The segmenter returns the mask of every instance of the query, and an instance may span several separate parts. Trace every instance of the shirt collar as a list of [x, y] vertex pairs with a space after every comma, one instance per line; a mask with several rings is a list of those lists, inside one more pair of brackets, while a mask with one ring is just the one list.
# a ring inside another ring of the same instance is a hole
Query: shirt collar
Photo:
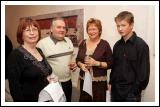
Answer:
[[62, 41], [67, 42], [65, 38], [63, 40], [59, 40], [54, 37], [55, 36], [50, 35], [51, 40], [56, 44], [58, 43], [56, 42], [61, 42]]
[[[133, 30], [133, 33], [131, 37], [126, 41], [126, 43], [129, 42], [134, 43], [135, 40], [137, 36], [137, 35]], [[125, 42], [123, 38], [122, 36], [120, 41], [125, 43]]]

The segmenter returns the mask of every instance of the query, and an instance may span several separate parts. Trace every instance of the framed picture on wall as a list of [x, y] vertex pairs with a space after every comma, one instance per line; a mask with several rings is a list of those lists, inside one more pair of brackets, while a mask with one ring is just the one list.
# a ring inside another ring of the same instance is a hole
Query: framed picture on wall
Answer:
[[42, 38], [43, 38], [50, 35], [50, 27], [53, 19], [57, 17], [61, 17], [65, 19], [64, 20], [66, 24], [67, 30], [66, 37], [70, 38], [74, 46], [74, 47], [78, 47], [79, 42], [84, 39], [83, 22], [84, 18], [83, 14], [84, 15], [83, 9], [75, 9], [77, 10], [72, 10], [60, 12], [53, 13], [40, 15], [36, 16], [28, 16], [36, 20], [39, 24], [40, 25]]

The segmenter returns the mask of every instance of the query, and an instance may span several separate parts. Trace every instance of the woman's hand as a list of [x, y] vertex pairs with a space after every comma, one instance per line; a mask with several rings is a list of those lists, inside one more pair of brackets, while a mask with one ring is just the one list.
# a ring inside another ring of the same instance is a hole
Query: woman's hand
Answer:
[[55, 75], [49, 75], [47, 78], [47, 80], [50, 82], [48, 83], [55, 82], [53, 83], [58, 82], [58, 77]]
[[78, 64], [81, 70], [85, 72], [89, 72], [88, 68], [87, 70], [87, 65], [80, 62], [78, 62]]
[[111, 84], [108, 84], [108, 89], [111, 93]]
[[87, 70], [87, 65], [86, 64], [82, 64], [81, 67], [82, 70], [86, 72], [89, 72], [88, 68]]
[[101, 62], [97, 61], [91, 57], [89, 57], [85, 59], [85, 64], [88, 66], [99, 66], [101, 64], [99, 63]]

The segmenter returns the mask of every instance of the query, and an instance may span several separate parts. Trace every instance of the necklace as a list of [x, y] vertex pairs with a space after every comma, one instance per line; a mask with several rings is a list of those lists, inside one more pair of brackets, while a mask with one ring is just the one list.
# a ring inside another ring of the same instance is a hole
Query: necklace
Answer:
[[42, 61], [43, 58], [42, 57], [36, 48], [33, 48], [27, 47], [24, 45], [22, 45], [23, 47], [24, 48], [34, 57], [39, 61]]

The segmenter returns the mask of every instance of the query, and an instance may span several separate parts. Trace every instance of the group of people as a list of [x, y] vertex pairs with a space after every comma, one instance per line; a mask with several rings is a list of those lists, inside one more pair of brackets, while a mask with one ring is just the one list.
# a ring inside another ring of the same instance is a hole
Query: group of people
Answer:
[[[38, 96], [40, 91], [51, 82], [60, 82], [63, 90], [66, 97], [67, 102], [71, 102], [72, 88], [71, 76], [71, 72], [74, 72], [79, 66], [80, 70], [79, 78], [80, 80], [80, 95], [79, 102], [106, 102], [106, 90], [109, 90], [111, 93], [111, 101], [116, 102], [137, 102], [141, 101], [141, 91], [146, 88], [149, 80], [150, 67], [149, 56], [149, 48], [147, 44], [139, 37], [136, 34], [133, 30], [134, 22], [134, 17], [132, 13], [127, 11], [123, 11], [115, 17], [115, 22], [117, 26], [117, 29], [122, 38], [116, 42], [113, 48], [113, 53], [109, 44], [105, 39], [101, 39], [102, 29], [102, 25], [100, 19], [91, 18], [87, 21], [86, 30], [89, 38], [83, 41], [79, 44], [79, 48], [78, 53], [76, 59], [76, 63], [71, 61], [74, 48], [71, 40], [65, 37], [66, 31], [66, 26], [64, 20], [60, 18], [53, 19], [50, 29], [51, 35], [40, 40], [41, 35], [40, 28], [37, 22], [30, 18], [25, 18], [20, 21], [17, 32], [17, 40], [20, 46], [12, 51], [8, 58], [6, 67], [9, 83], [10, 90], [13, 101], [18, 102], [34, 102], [38, 101]], [[92, 80], [92, 96], [83, 90], [84, 78], [86, 72], [90, 73]], [[110, 79], [108, 85], [107, 72], [108, 69], [111, 69]]]

